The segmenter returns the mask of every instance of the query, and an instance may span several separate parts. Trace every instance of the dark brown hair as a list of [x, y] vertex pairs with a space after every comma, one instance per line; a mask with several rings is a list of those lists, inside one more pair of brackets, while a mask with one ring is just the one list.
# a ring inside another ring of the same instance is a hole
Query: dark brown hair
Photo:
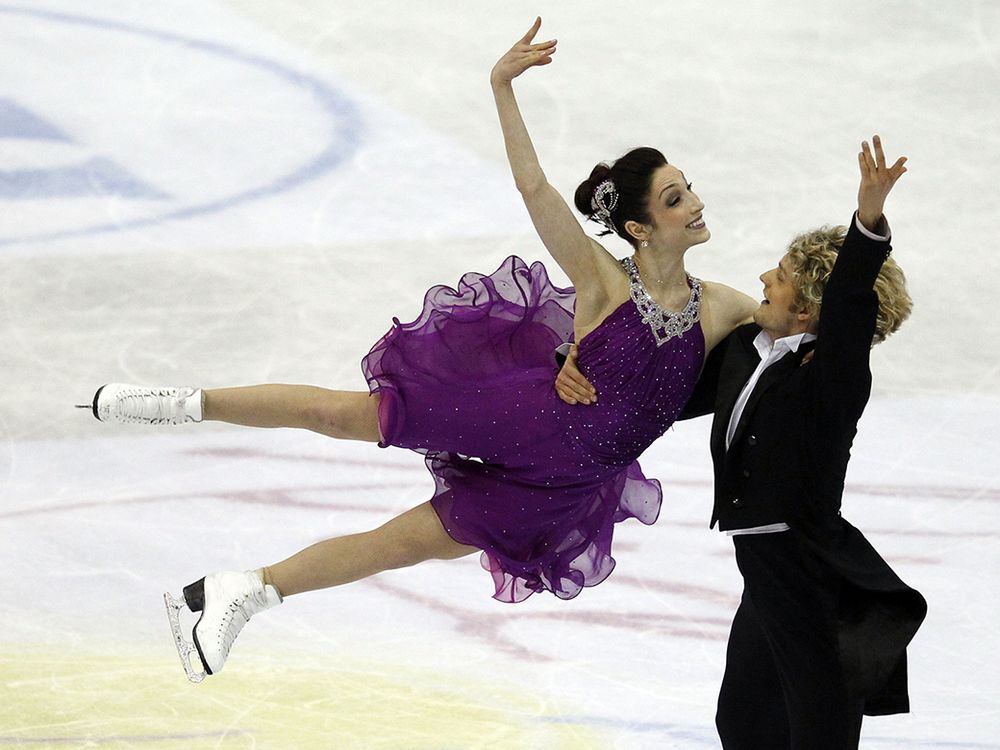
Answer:
[[647, 147], [640, 147], [631, 150], [612, 163], [603, 162], [594, 167], [589, 178], [579, 185], [575, 193], [574, 202], [577, 209], [589, 219], [603, 224], [600, 218], [595, 217], [596, 212], [592, 204], [595, 188], [607, 179], [614, 184], [617, 195], [617, 204], [610, 213], [611, 226], [606, 226], [601, 236], [614, 232], [634, 246], [638, 243], [624, 228], [625, 222], [634, 221], [643, 224], [650, 224], [650, 216], [647, 209], [648, 195], [654, 171], [669, 163], [658, 149]]

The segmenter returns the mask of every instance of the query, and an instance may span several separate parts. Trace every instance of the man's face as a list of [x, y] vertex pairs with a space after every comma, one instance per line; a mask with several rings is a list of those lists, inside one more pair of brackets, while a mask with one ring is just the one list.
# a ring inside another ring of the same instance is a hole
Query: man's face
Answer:
[[810, 331], [813, 323], [812, 316], [806, 307], [796, 306], [797, 282], [789, 256], [786, 254], [774, 268], [759, 276], [764, 286], [764, 298], [754, 315], [754, 321], [763, 329], [769, 333], [774, 340], [784, 337]]

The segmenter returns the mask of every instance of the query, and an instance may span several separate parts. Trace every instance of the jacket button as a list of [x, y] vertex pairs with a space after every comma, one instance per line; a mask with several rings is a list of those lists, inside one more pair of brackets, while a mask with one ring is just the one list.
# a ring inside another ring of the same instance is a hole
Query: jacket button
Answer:
[[755, 446], [758, 442], [758, 438], [754, 435], [750, 435], [747, 440], [747, 444], [751, 446]]
[[749, 470], [745, 469], [742, 471], [742, 475], [744, 478], [748, 478], [751, 476], [751, 472]]
[[734, 498], [731, 503], [734, 508], [738, 508], [742, 507], [743, 503], [743, 501], [739, 498]]

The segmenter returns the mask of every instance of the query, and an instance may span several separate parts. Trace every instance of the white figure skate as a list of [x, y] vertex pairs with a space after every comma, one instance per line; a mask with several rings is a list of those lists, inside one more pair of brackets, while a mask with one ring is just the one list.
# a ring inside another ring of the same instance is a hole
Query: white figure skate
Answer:
[[116, 383], [110, 383], [99, 388], [94, 396], [91, 408], [98, 421], [125, 424], [175, 425], [202, 421], [202, 390], [189, 387], [149, 387]]
[[[210, 575], [185, 587], [182, 599], [175, 599], [169, 592], [163, 595], [175, 644], [189, 682], [199, 683], [208, 675], [216, 674], [222, 670], [233, 643], [243, 627], [253, 615], [280, 604], [283, 600], [274, 586], [264, 584], [257, 572], [223, 572]], [[180, 622], [180, 611], [185, 608], [191, 612], [201, 614], [191, 630], [193, 642], [186, 638]], [[191, 652], [197, 653], [203, 668], [199, 673], [191, 664]]]

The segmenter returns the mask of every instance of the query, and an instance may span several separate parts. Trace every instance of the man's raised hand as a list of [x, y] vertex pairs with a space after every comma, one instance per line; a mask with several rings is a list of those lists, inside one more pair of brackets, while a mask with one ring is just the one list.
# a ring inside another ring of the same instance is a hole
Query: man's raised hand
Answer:
[[858, 196], [858, 215], [862, 224], [871, 231], [876, 232], [881, 222], [885, 200], [900, 176], [908, 170], [904, 167], [907, 157], [899, 157], [891, 167], [887, 167], [881, 140], [878, 135], [874, 135], [872, 140], [874, 148], [874, 153], [866, 140], [862, 144], [862, 149], [858, 156], [861, 179]]

